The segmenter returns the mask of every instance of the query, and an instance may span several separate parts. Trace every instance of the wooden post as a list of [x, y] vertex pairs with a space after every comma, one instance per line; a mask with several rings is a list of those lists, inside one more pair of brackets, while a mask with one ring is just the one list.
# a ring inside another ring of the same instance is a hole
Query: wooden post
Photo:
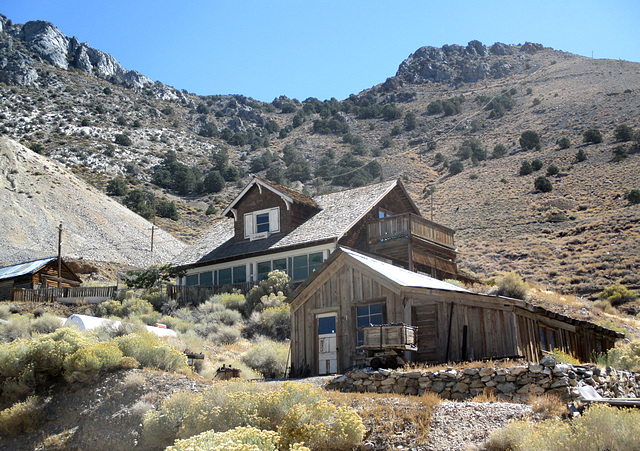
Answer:
[[151, 234], [151, 252], [153, 252], [154, 242], [154, 233], [155, 227], [156, 226], [152, 225]]
[[58, 288], [62, 287], [61, 286], [61, 255], [62, 233], [62, 223], [60, 223], [59, 226], [58, 248], [57, 274], [58, 280]]

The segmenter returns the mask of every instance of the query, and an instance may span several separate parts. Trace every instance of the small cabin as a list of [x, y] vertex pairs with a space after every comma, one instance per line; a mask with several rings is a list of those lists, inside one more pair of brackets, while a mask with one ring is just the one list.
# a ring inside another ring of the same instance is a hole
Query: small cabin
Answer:
[[475, 293], [456, 285], [399, 267], [341, 246], [314, 274], [297, 289], [291, 299], [291, 339], [292, 373], [299, 376], [340, 373], [367, 362], [363, 350], [366, 330], [371, 326], [398, 323], [416, 327], [417, 349], [404, 352], [404, 361], [422, 363], [437, 363], [498, 358], [523, 358], [536, 363], [544, 355], [558, 349], [583, 361], [591, 361], [596, 354], [607, 351], [624, 335], [589, 322], [570, 318], [517, 299]]
[[62, 259], [60, 269], [60, 277], [58, 277], [58, 261], [57, 257], [50, 257], [0, 268], [0, 300], [11, 300], [13, 289], [36, 289], [61, 286], [62, 287], [77, 287], [81, 285], [82, 281], [67, 265]]

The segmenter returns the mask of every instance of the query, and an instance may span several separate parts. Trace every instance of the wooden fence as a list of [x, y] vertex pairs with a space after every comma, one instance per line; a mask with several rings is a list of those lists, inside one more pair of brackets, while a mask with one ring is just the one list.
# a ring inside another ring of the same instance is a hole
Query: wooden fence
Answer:
[[226, 293], [237, 291], [243, 294], [247, 294], [248, 292], [258, 282], [245, 282], [245, 283], [222, 285], [224, 286], [179, 286], [167, 284], [166, 287], [168, 298], [177, 301], [179, 305], [197, 305], [204, 302], [210, 297], [217, 294]]
[[84, 302], [89, 303], [97, 303], [112, 299], [116, 299], [118, 290], [116, 285], [107, 287], [52, 287], [37, 289], [16, 289], [12, 290], [11, 299], [12, 302], [30, 302], [45, 303], [49, 302], [70, 303]]

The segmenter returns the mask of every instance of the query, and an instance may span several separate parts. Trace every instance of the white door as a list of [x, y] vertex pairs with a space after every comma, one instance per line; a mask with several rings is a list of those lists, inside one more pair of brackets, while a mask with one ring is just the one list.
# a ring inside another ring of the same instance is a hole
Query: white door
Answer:
[[337, 373], [337, 351], [336, 328], [337, 317], [336, 313], [325, 314], [317, 315], [318, 345], [318, 358], [319, 364], [318, 373], [321, 375]]

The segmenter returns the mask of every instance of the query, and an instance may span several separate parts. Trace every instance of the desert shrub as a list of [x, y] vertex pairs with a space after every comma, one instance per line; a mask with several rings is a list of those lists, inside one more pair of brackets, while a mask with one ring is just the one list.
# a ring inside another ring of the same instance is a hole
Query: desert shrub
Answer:
[[519, 141], [520, 145], [523, 150], [527, 150], [538, 149], [540, 148], [540, 137], [538, 133], [532, 130], [527, 130], [521, 134]]
[[627, 158], [628, 157], [628, 153], [627, 149], [623, 146], [618, 146], [612, 151], [613, 153], [613, 157], [612, 161], [615, 162], [620, 162]]
[[148, 300], [134, 297], [130, 297], [123, 300], [124, 301], [111, 300], [101, 303], [98, 307], [97, 311], [100, 316], [104, 317], [111, 316], [115, 316], [120, 318], [141, 316], [142, 315], [154, 313], [153, 305]]
[[602, 363], [608, 366], [612, 366], [616, 368], [628, 370], [636, 372], [640, 372], [640, 340], [637, 340], [627, 343], [618, 342], [615, 347], [609, 350], [605, 356]]
[[570, 139], [566, 137], [561, 137], [557, 142], [558, 145], [560, 149], [566, 149], [571, 147], [571, 143]]
[[233, 310], [242, 311], [243, 307], [246, 302], [246, 299], [244, 295], [240, 293], [224, 293], [219, 295], [220, 299], [219, 302], [227, 308]]
[[78, 382], [87, 383], [96, 381], [99, 375], [117, 369], [123, 354], [116, 344], [111, 342], [104, 342], [92, 346], [83, 348], [78, 350], [64, 360], [65, 378], [68, 382]]
[[532, 168], [535, 172], [536, 171], [540, 170], [543, 166], [543, 162], [539, 159], [534, 159], [531, 163]]
[[349, 450], [360, 444], [366, 431], [361, 418], [351, 407], [337, 407], [323, 400], [310, 405], [300, 404], [293, 406], [287, 414], [282, 425], [279, 429], [281, 437], [280, 446], [284, 450], [295, 443], [303, 443], [311, 449], [316, 450], [330, 449], [335, 450]]
[[259, 372], [266, 378], [284, 377], [285, 375], [289, 345], [288, 343], [277, 342], [267, 339], [258, 342], [242, 356], [242, 361], [251, 368]]
[[464, 170], [464, 165], [462, 161], [458, 160], [453, 162], [452, 162], [449, 167], [449, 174], [452, 175], [456, 175], [460, 173]]
[[563, 450], [573, 451], [604, 450], [626, 450], [637, 449], [640, 442], [640, 428], [636, 427], [640, 419], [640, 411], [633, 409], [623, 409], [602, 405], [590, 405], [581, 416], [573, 419], [571, 423], [554, 420], [549, 420], [535, 424], [524, 421], [516, 421], [503, 428], [493, 432], [490, 436], [486, 446], [490, 450], [557, 450], [560, 443]]
[[176, 371], [186, 369], [187, 364], [187, 360], [184, 354], [172, 347], [162, 342], [156, 335], [147, 332], [127, 335], [113, 339], [125, 356], [132, 357], [138, 361], [142, 366], [160, 369], [167, 371]]
[[58, 329], [58, 328], [62, 327], [63, 320], [50, 313], [45, 313], [45, 314], [35, 319], [31, 323], [31, 331], [36, 333], [43, 334], [51, 333]]
[[555, 349], [550, 353], [557, 363], [564, 363], [577, 365], [581, 364], [580, 360], [569, 354], [559, 349]]
[[631, 141], [634, 137], [634, 133], [633, 128], [626, 124], [622, 124], [617, 126], [614, 132], [614, 136], [616, 140], [624, 142]]
[[520, 174], [522, 176], [531, 174], [533, 171], [532, 164], [528, 161], [526, 160], [522, 162], [519, 172], [519, 176]]
[[519, 299], [525, 299], [529, 287], [528, 286], [519, 275], [512, 271], [513, 272], [503, 273], [496, 277], [495, 282], [498, 288], [496, 294], [500, 296], [504, 296]]
[[553, 176], [558, 174], [559, 172], [560, 171], [558, 166], [554, 164], [552, 164], [548, 166], [546, 175], [549, 176]]
[[579, 149], [575, 156], [576, 163], [577, 162], [579, 162], [586, 161], [588, 158], [587, 152], [583, 149]]
[[31, 334], [31, 321], [29, 316], [16, 314], [11, 316], [7, 321], [8, 322], [0, 325], [0, 343], [5, 343], [14, 341], [23, 338], [28, 338]]
[[540, 176], [535, 179], [534, 184], [535, 189], [542, 192], [549, 192], [553, 190], [553, 188], [552, 184], [550, 180], [544, 176]]
[[106, 188], [107, 194], [111, 196], [125, 196], [128, 192], [128, 188], [126, 182], [121, 177], [116, 177], [107, 183]]
[[289, 294], [291, 290], [290, 279], [288, 275], [284, 272], [279, 270], [275, 270], [268, 273], [267, 279], [260, 281], [259, 284], [253, 287], [246, 296], [246, 302], [244, 306], [244, 310], [245, 316], [249, 316], [259, 305], [262, 297], [269, 294], [281, 292], [285, 295]]
[[583, 142], [588, 143], [598, 144], [603, 142], [603, 137], [601, 132], [597, 129], [589, 129], [583, 133]]
[[624, 197], [626, 200], [632, 204], [636, 204], [640, 203], [640, 189], [633, 189], [625, 193]]
[[257, 333], [273, 339], [282, 341], [290, 337], [290, 328], [291, 314], [289, 304], [284, 303], [279, 306], [266, 308], [260, 314], [260, 327]]
[[177, 209], [176, 203], [172, 201], [162, 200], [157, 202], [156, 211], [156, 216], [166, 218], [176, 221], [180, 219], [180, 216]]
[[507, 155], [507, 150], [505, 146], [502, 144], [498, 144], [494, 146], [491, 158], [495, 159], [502, 158]]
[[[250, 426], [245, 427], [239, 427], [223, 432], [207, 431], [190, 438], [176, 441], [174, 445], [165, 449], [168, 451], [186, 451], [223, 450], [238, 451], [242, 450], [251, 451], [277, 451], [280, 436], [277, 432], [258, 429]], [[303, 448], [296, 448], [300, 450]]]
[[198, 395], [188, 391], [183, 391], [174, 394], [164, 401], [160, 409], [147, 411], [143, 417], [143, 423], [142, 438], [145, 445], [152, 448], [163, 448], [172, 443], [178, 435], [178, 431], [186, 414], [193, 404], [195, 399]]
[[534, 412], [546, 418], [559, 418], [568, 412], [567, 404], [561, 397], [547, 393], [540, 396], [533, 397], [531, 400], [531, 405]]
[[615, 307], [627, 303], [636, 301], [638, 298], [638, 294], [635, 292], [626, 288], [625, 286], [617, 282], [616, 284], [606, 287], [603, 291], [598, 294], [598, 298], [602, 300], [607, 300], [611, 305]]
[[0, 434], [7, 436], [16, 436], [36, 429], [40, 424], [44, 406], [39, 397], [31, 396], [24, 401], [13, 404], [12, 406], [0, 412]]
[[130, 137], [128, 135], [124, 134], [117, 134], [116, 133], [114, 142], [119, 145], [121, 145], [127, 147], [132, 145], [132, 141]]

